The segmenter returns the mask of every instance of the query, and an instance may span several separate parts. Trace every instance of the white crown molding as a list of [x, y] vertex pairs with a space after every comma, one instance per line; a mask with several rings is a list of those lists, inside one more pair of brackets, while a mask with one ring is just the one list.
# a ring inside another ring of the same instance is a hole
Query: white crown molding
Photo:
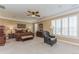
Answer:
[[4, 19], [16, 21], [19, 21], [31, 23], [37, 22], [32, 20], [31, 21], [27, 20], [23, 20], [11, 18], [0, 16], [1, 19]]
[[71, 14], [75, 14], [79, 13], [79, 7], [65, 11], [58, 13], [55, 14], [41, 19], [38, 21], [36, 22], [40, 22], [45, 20], [49, 20], [62, 16]]

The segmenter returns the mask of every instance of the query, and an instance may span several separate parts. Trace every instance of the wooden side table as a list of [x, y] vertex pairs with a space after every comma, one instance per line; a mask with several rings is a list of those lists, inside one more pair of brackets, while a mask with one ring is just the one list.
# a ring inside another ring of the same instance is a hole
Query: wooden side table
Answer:
[[13, 33], [9, 34], [8, 33], [8, 38], [11, 39], [11, 38], [15, 38], [15, 34]]
[[37, 37], [43, 37], [43, 32], [39, 31], [37, 31], [36, 34]]

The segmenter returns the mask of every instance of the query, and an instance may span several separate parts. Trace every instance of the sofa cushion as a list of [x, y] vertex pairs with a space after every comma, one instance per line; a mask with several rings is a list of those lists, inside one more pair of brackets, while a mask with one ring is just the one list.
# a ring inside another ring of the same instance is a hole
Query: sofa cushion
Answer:
[[26, 36], [21, 36], [22, 39], [31, 38], [33, 37], [33, 35], [30, 35]]

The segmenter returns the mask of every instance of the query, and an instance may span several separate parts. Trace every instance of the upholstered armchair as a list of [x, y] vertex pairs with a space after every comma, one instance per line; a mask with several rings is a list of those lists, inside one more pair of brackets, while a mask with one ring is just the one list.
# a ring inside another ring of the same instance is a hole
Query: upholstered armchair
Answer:
[[48, 31], [44, 31], [43, 33], [44, 39], [44, 43], [46, 43], [52, 46], [53, 45], [57, 42], [57, 38], [55, 36], [51, 36], [49, 32]]

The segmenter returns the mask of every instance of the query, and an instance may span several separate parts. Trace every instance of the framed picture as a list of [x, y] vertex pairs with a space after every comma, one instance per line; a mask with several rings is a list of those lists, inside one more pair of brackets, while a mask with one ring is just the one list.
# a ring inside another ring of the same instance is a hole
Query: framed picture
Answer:
[[17, 28], [26, 28], [26, 24], [17, 24]]

